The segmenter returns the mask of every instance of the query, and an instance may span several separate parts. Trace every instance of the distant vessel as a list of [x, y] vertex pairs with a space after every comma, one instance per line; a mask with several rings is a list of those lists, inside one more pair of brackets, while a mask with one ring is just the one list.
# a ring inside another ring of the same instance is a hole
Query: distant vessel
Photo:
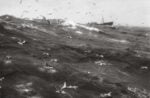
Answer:
[[109, 22], [104, 22], [104, 18], [102, 16], [102, 23], [99, 25], [107, 25], [112, 26], [113, 25], [113, 21]]
[[101, 25], [108, 25], [112, 26], [113, 24], [113, 22], [105, 22], [100, 24]]

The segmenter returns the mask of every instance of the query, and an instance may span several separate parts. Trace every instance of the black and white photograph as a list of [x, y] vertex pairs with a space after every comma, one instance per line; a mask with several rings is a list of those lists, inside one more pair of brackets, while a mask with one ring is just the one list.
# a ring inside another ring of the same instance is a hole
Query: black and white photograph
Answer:
[[0, 98], [150, 98], [150, 0], [0, 0]]

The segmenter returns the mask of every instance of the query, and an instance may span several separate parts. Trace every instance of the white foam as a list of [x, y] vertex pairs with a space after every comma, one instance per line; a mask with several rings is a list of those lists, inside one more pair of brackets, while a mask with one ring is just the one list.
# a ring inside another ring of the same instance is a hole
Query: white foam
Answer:
[[66, 20], [63, 24], [62, 22], [62, 25], [67, 26], [68, 26], [73, 29], [77, 29], [75, 28], [80, 27], [86, 29], [90, 31], [94, 31], [99, 32], [100, 30], [98, 28], [86, 26], [86, 25], [75, 23], [75, 22], [70, 20]]
[[130, 43], [126, 40], [122, 40], [114, 39], [109, 39], [109, 41], [116, 42], [124, 43], [125, 44]]
[[69, 20], [66, 20], [66, 21], [62, 23], [62, 25], [67, 26], [68, 26], [73, 29], [76, 29], [77, 25], [78, 24], [74, 22]]
[[76, 31], [77, 34], [82, 34], [84, 33], [80, 31]]
[[101, 31], [97, 28], [87, 26], [79, 24], [77, 25], [79, 26], [90, 31], [94, 31], [98, 32]]

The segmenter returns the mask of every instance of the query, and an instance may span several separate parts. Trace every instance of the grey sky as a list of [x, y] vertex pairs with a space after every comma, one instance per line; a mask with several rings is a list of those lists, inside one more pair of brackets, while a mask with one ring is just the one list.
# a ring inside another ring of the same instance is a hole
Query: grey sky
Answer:
[[80, 22], [82, 23], [94, 21], [101, 22], [102, 15], [104, 17], [105, 21], [114, 21], [117, 23], [125, 25], [128, 24], [128, 25], [141, 26], [150, 26], [150, 0], [39, 0], [36, 2], [37, 0], [21, 0], [23, 1], [22, 4], [18, 4], [20, 0], [0, 0], [0, 15], [5, 14], [11, 14], [20, 17], [28, 17], [33, 18], [38, 17], [41, 15], [45, 16], [48, 18], [59, 18], [68, 19], [76, 22]]

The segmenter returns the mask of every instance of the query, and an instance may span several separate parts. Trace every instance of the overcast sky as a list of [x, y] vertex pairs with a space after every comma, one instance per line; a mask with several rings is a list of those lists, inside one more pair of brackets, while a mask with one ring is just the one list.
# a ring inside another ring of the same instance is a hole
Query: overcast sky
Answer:
[[93, 21], [100, 22], [102, 21], [102, 16], [106, 22], [109, 21], [113, 21], [117, 24], [120, 23], [118, 24], [127, 25], [125, 24], [136, 26], [150, 26], [150, 0], [22, 0], [22, 3], [20, 3], [20, 0], [0, 0], [0, 15], [7, 14], [16, 15], [14, 16], [22, 17], [37, 18], [35, 17], [45, 16], [48, 18], [57, 18], [68, 19], [77, 22], [84, 23]]

